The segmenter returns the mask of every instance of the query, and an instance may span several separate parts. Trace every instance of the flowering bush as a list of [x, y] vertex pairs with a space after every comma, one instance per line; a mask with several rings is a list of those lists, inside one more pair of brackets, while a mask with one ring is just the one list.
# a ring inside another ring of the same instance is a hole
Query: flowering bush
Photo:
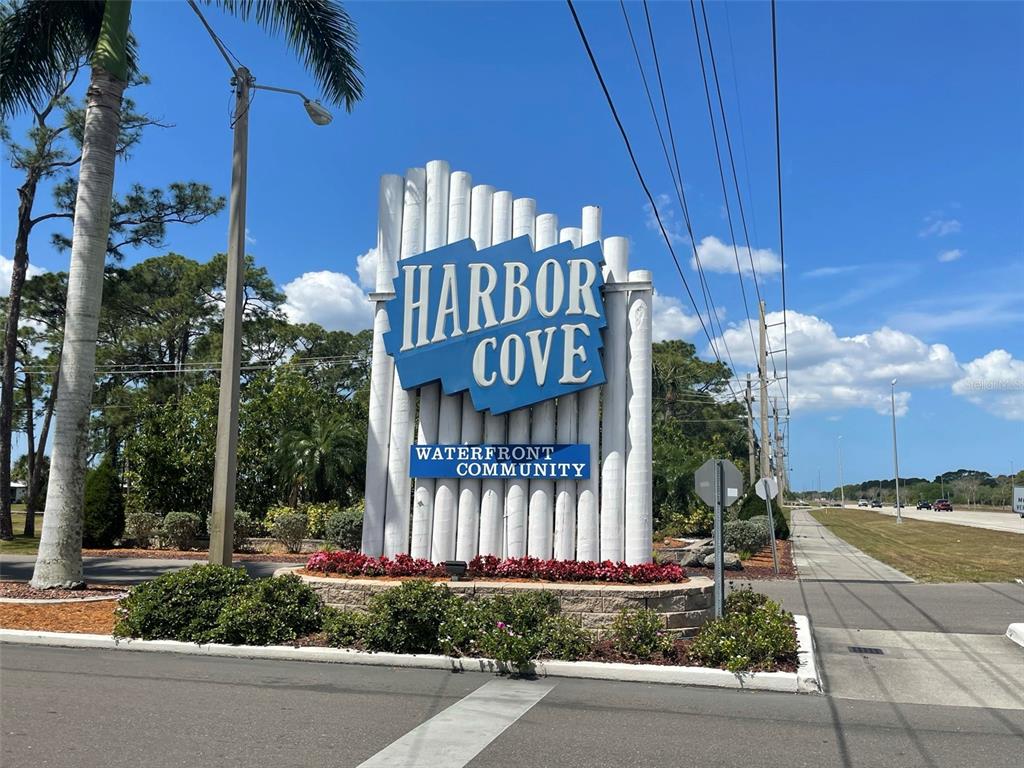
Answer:
[[657, 653], [666, 653], [671, 647], [671, 640], [667, 635], [662, 617], [652, 610], [645, 608], [621, 609], [612, 624], [611, 633], [617, 649], [625, 655], [644, 660], [649, 659]]
[[726, 669], [734, 672], [768, 670], [783, 662], [796, 662], [798, 649], [792, 614], [782, 609], [779, 604], [755, 593], [743, 590], [729, 595], [726, 601], [726, 611], [724, 615], [704, 624], [690, 648], [691, 658], [702, 665]]
[[[685, 581], [685, 570], [676, 563], [628, 565], [624, 563], [581, 561], [542, 560], [531, 557], [515, 558], [503, 560], [489, 555], [475, 557], [468, 565], [467, 575], [471, 578], [512, 578], [562, 582], [566, 581], [577, 582], [594, 581], [628, 583], [672, 583]], [[320, 551], [311, 556], [306, 565], [306, 571], [353, 576], [400, 576], [443, 577], [446, 573], [443, 565], [401, 554], [392, 558], [367, 556], [357, 552], [345, 550], [332, 552]]]

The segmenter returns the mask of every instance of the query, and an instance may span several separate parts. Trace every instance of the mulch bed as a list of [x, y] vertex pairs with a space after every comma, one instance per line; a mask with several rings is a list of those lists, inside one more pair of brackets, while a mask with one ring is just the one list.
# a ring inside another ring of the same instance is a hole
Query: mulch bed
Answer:
[[21, 629], [60, 632], [88, 633], [108, 635], [112, 634], [114, 628], [116, 601], [111, 600], [98, 602], [45, 604], [11, 603], [0, 603], [0, 627], [8, 629]]
[[[158, 549], [122, 548], [110, 549], [83, 549], [82, 554], [87, 557], [113, 557], [155, 559], [181, 559], [203, 561], [207, 560], [209, 553], [205, 550], [180, 550]], [[311, 553], [298, 554], [286, 553], [241, 553], [235, 552], [233, 556], [233, 561], [307, 563]]]
[[127, 590], [127, 586], [104, 584], [90, 584], [82, 589], [48, 589], [40, 590], [32, 588], [28, 583], [12, 581], [0, 581], [0, 598], [29, 599], [37, 600], [42, 599], [52, 600], [77, 599], [113, 596], [123, 593]]
[[[770, 546], [766, 547], [749, 559], [742, 561], [742, 570], [729, 570], [725, 572], [726, 580], [792, 580], [797, 578], [797, 572], [792, 557], [792, 546], [789, 540], [777, 541], [777, 552], [779, 563], [779, 573], [777, 577], [773, 570]], [[686, 572], [713, 577], [714, 568], [699, 566], [688, 566]]]

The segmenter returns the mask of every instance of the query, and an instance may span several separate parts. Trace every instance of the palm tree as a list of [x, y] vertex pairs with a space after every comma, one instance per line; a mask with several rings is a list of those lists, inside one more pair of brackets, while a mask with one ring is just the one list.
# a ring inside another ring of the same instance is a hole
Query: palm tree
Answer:
[[[95, 364], [95, 352], [122, 96], [129, 73], [131, 0], [87, 0], [83, 2], [55, 2], [51, 0], [26, 0], [6, 5], [0, 56], [0, 116], [8, 115], [38, 99], [84, 34], [95, 32], [80, 171], [75, 210], [61, 374], [45, 518], [32, 584], [38, 588], [72, 587], [83, 585], [81, 555], [83, 498], [87, 440]], [[356, 28], [343, 7], [332, 0], [204, 0], [244, 20], [252, 20], [272, 34], [282, 34], [320, 84], [329, 102], [351, 108], [362, 95], [361, 71], [355, 57]]]
[[351, 477], [355, 469], [354, 459], [360, 456], [365, 436], [350, 422], [337, 413], [320, 412], [302, 428], [297, 428], [282, 435], [277, 447], [277, 462], [283, 482], [289, 490], [288, 504], [296, 506], [303, 495], [309, 501], [319, 502], [338, 499], [346, 479]]

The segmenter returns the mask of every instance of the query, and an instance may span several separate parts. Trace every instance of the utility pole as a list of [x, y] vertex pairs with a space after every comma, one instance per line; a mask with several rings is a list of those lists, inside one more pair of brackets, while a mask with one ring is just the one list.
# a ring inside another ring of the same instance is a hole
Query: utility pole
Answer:
[[776, 445], [776, 470], [778, 474], [779, 497], [780, 503], [784, 497], [784, 493], [786, 486], [785, 453], [785, 448], [783, 435], [780, 430], [778, 404], [776, 399], [773, 405], [775, 437]]
[[771, 454], [771, 444], [769, 440], [768, 409], [767, 356], [767, 332], [765, 314], [765, 302], [761, 299], [759, 307], [759, 360], [758, 369], [760, 381], [759, 413], [760, 417], [760, 474], [763, 479], [771, 476], [770, 458]]
[[898, 379], [893, 379], [891, 383], [892, 424], [893, 450], [895, 481], [896, 509], [896, 522], [901, 524], [902, 520], [900, 498], [899, 477], [898, 456], [896, 426], [896, 411], [894, 390]]
[[745, 397], [746, 403], [747, 415], [748, 457], [750, 484], [755, 485], [757, 478], [757, 471], [755, 451], [755, 438], [753, 422], [752, 401], [753, 403], [751, 374], [747, 373], [746, 393]]
[[236, 483], [242, 322], [243, 307], [247, 173], [248, 121], [252, 80], [248, 68], [237, 67], [232, 82], [235, 92], [233, 161], [229, 217], [229, 242], [225, 291], [225, 305], [213, 488], [210, 540], [208, 557], [210, 564], [231, 565], [233, 550], [233, 526]]
[[841, 434], [838, 438], [838, 459], [839, 481], [841, 497], [841, 507], [845, 507], [845, 490], [843, 482], [842, 465], [842, 437]]

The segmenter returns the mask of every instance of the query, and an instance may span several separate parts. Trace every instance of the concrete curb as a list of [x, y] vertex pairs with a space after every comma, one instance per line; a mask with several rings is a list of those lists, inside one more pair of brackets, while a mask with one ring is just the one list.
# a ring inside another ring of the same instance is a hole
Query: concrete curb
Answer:
[[1023, 647], [1024, 647], [1024, 623], [1012, 623], [1007, 627], [1006, 635], [1011, 641]]
[[796, 627], [798, 651], [797, 690], [803, 693], [823, 693], [823, 687], [818, 673], [816, 653], [809, 618], [803, 615], [793, 615]]
[[[504, 665], [491, 659], [458, 658], [436, 655], [412, 655], [318, 647], [205, 645], [166, 640], [124, 640], [105, 635], [0, 629], [0, 643], [73, 648], [87, 648], [144, 652], [158, 652], [236, 658], [311, 661], [390, 667], [497, 673], [506, 671]], [[537, 676], [671, 684], [801, 693], [819, 692], [812, 651], [808, 645], [810, 634], [806, 617], [796, 617], [800, 660], [799, 672], [780, 672], [736, 674], [720, 669], [598, 662], [538, 661], [533, 665]]]

